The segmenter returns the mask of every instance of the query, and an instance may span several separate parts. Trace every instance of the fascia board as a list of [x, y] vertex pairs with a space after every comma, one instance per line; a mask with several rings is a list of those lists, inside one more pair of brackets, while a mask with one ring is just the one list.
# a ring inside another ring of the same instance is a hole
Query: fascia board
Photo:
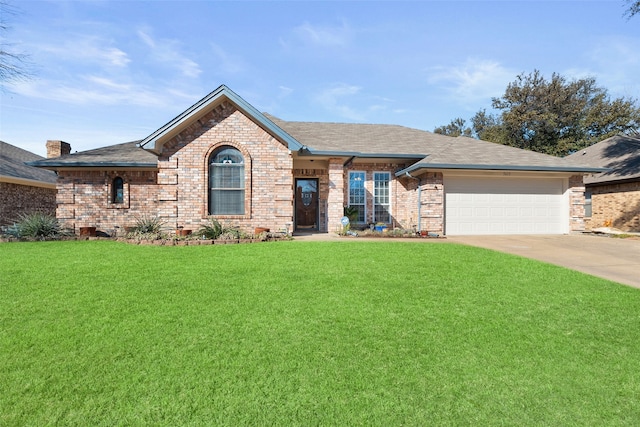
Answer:
[[0, 182], [28, 186], [43, 188], [54, 189], [56, 188], [56, 183], [51, 183], [43, 181], [35, 180], [31, 179], [14, 177], [6, 175], [0, 175]]
[[555, 166], [517, 166], [503, 165], [449, 164], [421, 163], [417, 163], [396, 173], [396, 177], [421, 169], [439, 169], [462, 170], [496, 170], [549, 172], [563, 172], [586, 173], [596, 173], [605, 172], [611, 169], [588, 167], [577, 167], [569, 166], [565, 167]]

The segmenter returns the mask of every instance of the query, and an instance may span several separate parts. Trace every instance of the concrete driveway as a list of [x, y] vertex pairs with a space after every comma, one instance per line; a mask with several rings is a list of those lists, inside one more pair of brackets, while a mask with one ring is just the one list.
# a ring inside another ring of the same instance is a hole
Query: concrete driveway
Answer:
[[579, 271], [620, 283], [640, 288], [640, 239], [623, 239], [594, 235], [569, 235], [535, 236], [521, 235], [523, 236], [456, 236], [448, 237], [446, 241], [486, 248], [542, 261]]

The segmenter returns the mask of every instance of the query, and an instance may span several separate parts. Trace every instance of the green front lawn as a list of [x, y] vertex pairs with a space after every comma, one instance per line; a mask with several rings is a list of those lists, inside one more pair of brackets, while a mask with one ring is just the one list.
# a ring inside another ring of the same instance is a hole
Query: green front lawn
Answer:
[[0, 425], [382, 425], [634, 425], [640, 418], [640, 290], [526, 259], [448, 243], [402, 242], [284, 242], [241, 245], [172, 247], [138, 246], [106, 241], [0, 244]]

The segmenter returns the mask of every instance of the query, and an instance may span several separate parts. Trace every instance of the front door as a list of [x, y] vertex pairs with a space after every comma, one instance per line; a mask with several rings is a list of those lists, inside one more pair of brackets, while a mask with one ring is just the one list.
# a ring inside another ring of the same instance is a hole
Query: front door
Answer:
[[318, 230], [318, 179], [296, 179], [295, 215], [295, 230]]

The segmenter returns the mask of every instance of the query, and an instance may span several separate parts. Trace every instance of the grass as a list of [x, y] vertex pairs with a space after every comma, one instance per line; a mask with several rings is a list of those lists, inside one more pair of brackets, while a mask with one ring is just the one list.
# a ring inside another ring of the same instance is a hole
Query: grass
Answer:
[[401, 242], [279, 242], [269, 244], [173, 247], [137, 246], [105, 241], [0, 244], [0, 425], [512, 425], [634, 425], [640, 417], [640, 291], [536, 261], [453, 244]]

